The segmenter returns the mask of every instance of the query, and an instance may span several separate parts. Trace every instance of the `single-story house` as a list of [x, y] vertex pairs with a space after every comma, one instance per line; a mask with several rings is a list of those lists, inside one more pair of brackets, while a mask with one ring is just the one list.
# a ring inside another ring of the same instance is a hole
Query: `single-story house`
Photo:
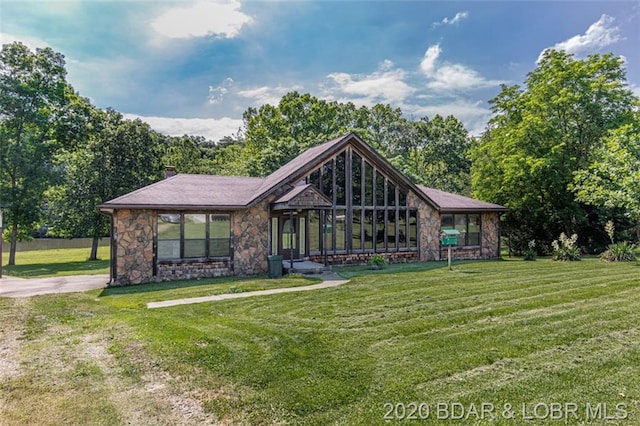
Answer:
[[332, 265], [366, 263], [373, 254], [382, 254], [391, 262], [438, 260], [446, 257], [446, 248], [441, 246], [440, 236], [443, 229], [459, 229], [457, 258], [489, 259], [498, 257], [500, 252], [500, 214], [507, 209], [498, 205], [414, 184], [371, 147], [354, 134], [349, 134], [309, 149], [265, 178], [177, 174], [102, 204], [99, 210], [111, 216], [111, 285], [124, 285], [166, 280], [215, 276], [260, 274], [268, 271], [268, 255], [281, 255], [286, 260], [304, 259]]

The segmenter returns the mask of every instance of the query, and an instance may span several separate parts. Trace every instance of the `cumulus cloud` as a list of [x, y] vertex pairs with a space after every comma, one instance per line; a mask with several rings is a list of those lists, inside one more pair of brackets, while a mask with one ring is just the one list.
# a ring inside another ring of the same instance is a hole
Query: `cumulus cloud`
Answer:
[[338, 72], [329, 74], [327, 78], [335, 85], [328, 90], [335, 93], [337, 91], [343, 94], [359, 97], [366, 104], [372, 104], [381, 102], [385, 103], [396, 104], [400, 103], [415, 92], [415, 88], [404, 82], [407, 76], [405, 71], [399, 68], [394, 68], [393, 62], [386, 60], [379, 65], [377, 70], [370, 74], [351, 74]]
[[462, 11], [464, 12], [460, 12], [456, 13], [454, 17], [450, 19], [450, 18], [446, 17], [442, 19], [442, 21], [432, 23], [432, 27], [436, 27], [442, 25], [455, 25], [457, 24], [464, 19], [466, 19], [469, 15], [470, 14], [466, 11]]
[[261, 106], [267, 104], [275, 106], [278, 105], [282, 97], [289, 92], [301, 89], [301, 86], [278, 86], [274, 87], [264, 86], [238, 91], [238, 95], [244, 98], [251, 100], [254, 106]]
[[426, 51], [420, 64], [420, 69], [425, 77], [429, 80], [426, 87], [436, 91], [446, 91], [450, 90], [455, 91], [467, 90], [484, 88], [499, 85], [503, 81], [491, 80], [487, 80], [476, 71], [461, 64], [455, 64], [445, 63], [441, 65], [437, 62], [442, 51], [438, 43], [429, 47]]
[[150, 116], [143, 116], [132, 114], [123, 114], [124, 118], [132, 120], [139, 119], [148, 124], [153, 129], [158, 132], [172, 136], [180, 136], [185, 135], [202, 136], [212, 141], [216, 142], [226, 136], [230, 136], [235, 135], [243, 124], [242, 120], [225, 117], [217, 119], [213, 118], [174, 118]]
[[615, 18], [604, 14], [595, 23], [591, 24], [585, 33], [580, 35], [576, 35], [564, 41], [560, 42], [549, 48], [543, 50], [538, 57], [537, 62], [541, 60], [545, 51], [549, 49], [563, 50], [568, 53], [578, 55], [589, 52], [593, 52], [615, 43], [622, 39], [620, 33], [619, 27], [614, 25]]
[[224, 97], [228, 92], [229, 88], [233, 85], [234, 82], [232, 78], [228, 77], [223, 80], [223, 82], [218, 86], [209, 86], [209, 93], [208, 100], [210, 104], [220, 103], [224, 98]]
[[179, 39], [196, 37], [215, 36], [225, 38], [232, 38], [237, 36], [244, 25], [249, 24], [254, 21], [251, 17], [241, 12], [241, 4], [239, 0], [218, 1], [204, 0], [199, 0], [188, 5], [170, 8], [160, 15], [152, 22], [151, 27], [157, 32], [168, 38]]

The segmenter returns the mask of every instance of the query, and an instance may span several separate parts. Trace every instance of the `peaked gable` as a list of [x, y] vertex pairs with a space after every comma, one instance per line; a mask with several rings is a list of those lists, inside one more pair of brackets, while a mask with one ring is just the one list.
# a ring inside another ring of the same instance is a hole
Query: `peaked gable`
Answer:
[[397, 183], [411, 190], [424, 201], [435, 207], [434, 203], [411, 181], [391, 164], [388, 160], [361, 139], [354, 132], [308, 149], [267, 177], [251, 203], [256, 203], [268, 196], [287, 183], [295, 183], [319, 167], [325, 162], [343, 150], [350, 145], [370, 163]]
[[295, 187], [290, 191], [272, 202], [273, 209], [275, 210], [303, 208], [304, 209], [328, 207], [332, 207], [332, 202], [312, 184], [307, 184]]

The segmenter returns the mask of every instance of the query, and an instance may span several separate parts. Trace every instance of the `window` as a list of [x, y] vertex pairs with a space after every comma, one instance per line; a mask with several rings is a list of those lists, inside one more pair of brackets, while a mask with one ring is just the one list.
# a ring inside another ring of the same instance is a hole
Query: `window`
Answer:
[[214, 257], [230, 257], [230, 216], [226, 214], [180, 213], [159, 213], [157, 227], [157, 256], [159, 260], [190, 259], [196, 259]]
[[480, 245], [481, 219], [479, 214], [444, 214], [441, 218], [441, 229], [456, 229], [461, 233], [458, 237], [458, 245], [463, 246], [475, 246]]
[[320, 240], [321, 236], [320, 227], [320, 216], [317, 210], [311, 210], [308, 214], [308, 221], [309, 233], [308, 237], [309, 241], [309, 251], [314, 252], [320, 251]]
[[409, 248], [417, 248], [417, 210], [409, 210]]
[[157, 242], [158, 259], [164, 259], [181, 258], [181, 215], [178, 213], [170, 213], [168, 214], [159, 214], [157, 229], [158, 235], [158, 244]]
[[359, 155], [354, 152], [352, 155], [352, 204], [355, 206], [360, 206], [362, 201], [361, 193], [362, 183], [362, 159]]
[[[417, 210], [408, 206], [408, 189], [376, 168], [359, 153], [351, 148], [346, 148], [307, 175], [306, 182], [317, 183], [319, 188], [334, 204], [331, 210], [309, 211], [307, 218], [308, 248], [311, 253], [325, 252], [334, 253], [375, 251], [380, 252], [407, 250], [416, 250], [418, 246], [418, 231]], [[299, 243], [303, 250], [303, 238]], [[326, 216], [326, 225], [322, 218]]]
[[224, 257], [229, 256], [230, 250], [230, 217], [226, 214], [211, 214], [209, 217], [209, 250], [208, 257]]
[[372, 166], [369, 163], [365, 162], [365, 177], [364, 181], [365, 189], [365, 198], [364, 202], [365, 206], [374, 206], [374, 186], [373, 177], [374, 175]]
[[336, 205], [346, 205], [346, 191], [345, 158], [346, 154], [344, 151], [336, 157], [335, 162], [336, 175], [335, 180], [336, 201]]

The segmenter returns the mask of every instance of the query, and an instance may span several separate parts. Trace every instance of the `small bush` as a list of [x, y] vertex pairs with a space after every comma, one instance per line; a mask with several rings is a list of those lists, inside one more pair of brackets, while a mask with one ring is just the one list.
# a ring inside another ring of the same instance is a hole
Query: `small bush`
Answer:
[[553, 260], [566, 261], [573, 261], [580, 260], [581, 251], [577, 244], [578, 235], [574, 233], [571, 237], [567, 237], [564, 233], [561, 233], [559, 239], [552, 242], [552, 246], [553, 250], [552, 257]]
[[625, 241], [624, 242], [612, 243], [607, 250], [600, 255], [600, 259], [607, 262], [616, 262], [635, 261], [636, 259], [635, 251], [636, 245]]
[[535, 240], [532, 240], [528, 242], [528, 249], [525, 251], [524, 256], [524, 260], [528, 261], [532, 261], [536, 260], [537, 256], [537, 252], [535, 248], [536, 244]]
[[387, 263], [386, 259], [382, 255], [378, 254], [375, 254], [370, 257], [369, 262], [372, 268], [381, 269], [385, 267]]

